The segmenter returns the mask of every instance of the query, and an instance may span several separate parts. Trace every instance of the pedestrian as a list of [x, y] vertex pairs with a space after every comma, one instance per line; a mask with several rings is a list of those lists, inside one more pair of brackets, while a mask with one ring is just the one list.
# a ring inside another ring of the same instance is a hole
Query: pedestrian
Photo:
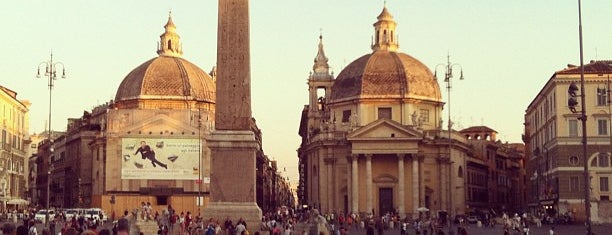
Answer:
[[[366, 229], [366, 235], [374, 235], [374, 229], [373, 225], [369, 224], [368, 225]], [[363, 221], [362, 222], [363, 224]]]
[[102, 229], [98, 234], [99, 235], [111, 235], [110, 230], [106, 229]]
[[29, 226], [28, 235], [38, 235], [37, 230], [35, 225], [35, 221], [31, 220], [29, 222]]
[[6, 223], [2, 228], [2, 234], [5, 235], [16, 235], [17, 233], [15, 225], [12, 223]]
[[549, 235], [555, 235], [555, 230], [554, 232], [555, 227], [553, 226], [552, 226], [549, 231]]
[[28, 234], [28, 230], [26, 226], [22, 225], [21, 225], [17, 227], [16, 232], [17, 235], [26, 235]]
[[408, 224], [404, 221], [402, 221], [400, 227], [400, 235], [405, 235], [407, 234], [407, 230]]

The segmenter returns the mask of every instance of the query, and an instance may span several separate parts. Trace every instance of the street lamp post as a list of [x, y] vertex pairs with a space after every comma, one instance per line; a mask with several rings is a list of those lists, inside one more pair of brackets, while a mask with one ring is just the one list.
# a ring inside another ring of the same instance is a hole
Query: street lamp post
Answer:
[[48, 168], [47, 186], [46, 205], [47, 209], [46, 222], [44, 223], [48, 224], [49, 217], [48, 212], [50, 207], [49, 198], [49, 194], [51, 170], [51, 157], [53, 153], [53, 144], [51, 126], [52, 102], [52, 92], [54, 85], [55, 80], [57, 80], [57, 70], [58, 66], [61, 66], [62, 72], [61, 78], [66, 78], [64, 65], [60, 62], [53, 62], [53, 55], [51, 52], [50, 56], [50, 60], [41, 62], [38, 66], [38, 68], [36, 77], [39, 78], [41, 77], [40, 69], [44, 64], [45, 70], [43, 76], [48, 77], [49, 101], [48, 124], [47, 130], [48, 132], [48, 141], [50, 152], [49, 150]]
[[53, 62], [53, 54], [51, 53], [49, 61], [44, 61], [39, 64], [36, 77], [39, 78], [41, 77], [40, 69], [44, 64], [45, 68], [45, 73], [42, 75], [48, 78], [49, 100], [48, 124], [48, 139], [52, 144], [51, 124], [52, 96], [52, 92], [54, 85], [56, 79], [57, 81], [57, 67], [61, 65], [62, 71], [61, 78], [66, 78], [64, 65], [60, 62]]
[[587, 119], [586, 112], [585, 87], [584, 69], [583, 56], [583, 48], [582, 27], [581, 4], [581, 0], [578, 0], [579, 31], [580, 63], [580, 80], [581, 88], [580, 86], [581, 96], [581, 112], [580, 119], [582, 122], [582, 139], [584, 172], [585, 190], [585, 211], [586, 219], [587, 235], [592, 235], [591, 222], [591, 213], [590, 209], [591, 205], [590, 198], [590, 183], [588, 166], [587, 145], [587, 132], [586, 123]]
[[434, 78], [437, 79], [437, 68], [442, 65], [445, 69], [445, 73], [444, 82], [446, 82], [448, 106], [448, 161], [449, 165], [448, 178], [448, 204], [449, 209], [448, 213], [449, 229], [448, 234], [451, 235], [453, 234], [453, 224], [451, 220], [452, 218], [453, 205], [452, 204], [452, 164], [452, 156], [451, 158], [452, 150], [452, 138], [451, 134], [452, 132], [451, 109], [451, 105], [450, 92], [452, 87], [451, 82], [451, 78], [453, 78], [453, 67], [458, 67], [460, 70], [460, 80], [463, 80], [464, 78], [461, 65], [457, 64], [450, 63], [450, 55], [447, 55], [447, 64], [438, 64], [435, 69]]
[[49, 218], [50, 220], [49, 214], [50, 204], [49, 199], [50, 201], [50, 191], [51, 173], [51, 169], [49, 169], [47, 173], [47, 182], [46, 199], [47, 209], [45, 215], [45, 225], [46, 227], [49, 223]]
[[200, 214], [203, 214], [202, 207], [203, 202], [202, 193], [203, 180], [202, 173], [203, 175], [202, 164], [202, 137], [201, 133], [202, 125], [202, 119], [201, 108], [198, 104], [198, 151], [199, 167], [198, 165], [199, 170], [198, 179], [199, 183], [198, 190], [198, 197], [197, 202], [198, 210]]

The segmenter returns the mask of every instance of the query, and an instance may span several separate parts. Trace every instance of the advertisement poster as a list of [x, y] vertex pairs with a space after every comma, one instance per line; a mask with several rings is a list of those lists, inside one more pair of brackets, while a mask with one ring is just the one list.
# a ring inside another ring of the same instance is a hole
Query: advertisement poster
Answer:
[[121, 156], [122, 160], [121, 175], [121, 179], [150, 179], [173, 180], [194, 180], [199, 178], [199, 152], [200, 148], [198, 139], [169, 139], [147, 138], [122, 138], [122, 152]]

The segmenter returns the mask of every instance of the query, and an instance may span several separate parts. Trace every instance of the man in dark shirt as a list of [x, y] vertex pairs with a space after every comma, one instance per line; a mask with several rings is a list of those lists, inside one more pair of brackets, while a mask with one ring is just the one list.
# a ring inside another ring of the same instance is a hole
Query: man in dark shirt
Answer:
[[142, 159], [147, 159], [151, 160], [153, 167], [155, 167], [158, 165], [159, 165], [164, 168], [167, 169], [167, 165], [163, 163], [158, 161], [155, 156], [155, 152], [151, 149], [149, 145], [147, 145], [145, 141], [141, 141], [141, 147], [139, 147], [136, 151], [134, 155], [136, 155], [140, 152], [142, 156]]
[[2, 228], [2, 234], [5, 235], [16, 235], [16, 228], [14, 224], [10, 223], [6, 223]]

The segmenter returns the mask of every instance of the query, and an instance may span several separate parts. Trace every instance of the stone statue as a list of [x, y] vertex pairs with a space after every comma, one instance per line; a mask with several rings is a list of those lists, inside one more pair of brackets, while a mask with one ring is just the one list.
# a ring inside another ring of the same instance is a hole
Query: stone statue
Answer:
[[416, 111], [415, 110], [411, 116], [412, 118], [412, 124], [415, 126], [419, 125], [418, 124], [418, 115]]

